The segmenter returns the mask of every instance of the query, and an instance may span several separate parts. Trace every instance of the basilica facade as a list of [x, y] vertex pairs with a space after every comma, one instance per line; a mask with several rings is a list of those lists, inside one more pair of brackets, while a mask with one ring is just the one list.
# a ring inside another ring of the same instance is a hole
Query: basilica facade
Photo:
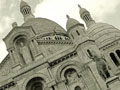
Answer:
[[67, 15], [68, 19], [66, 25], [66, 30], [59, 25], [55, 22], [44, 18], [35, 18], [31, 11], [31, 7], [25, 2], [21, 0], [20, 10], [24, 18], [24, 23], [19, 27], [16, 22], [12, 24], [12, 29], [4, 39], [3, 39], [6, 45], [8, 52], [8, 54], [5, 58], [0, 65], [0, 90], [120, 90], [120, 84], [119, 80], [120, 74], [120, 30], [111, 25], [104, 23], [98, 23], [93, 20], [90, 14], [86, 9], [79, 6], [80, 10], [80, 16], [85, 22], [87, 28], [81, 23], [73, 18], [72, 18]]

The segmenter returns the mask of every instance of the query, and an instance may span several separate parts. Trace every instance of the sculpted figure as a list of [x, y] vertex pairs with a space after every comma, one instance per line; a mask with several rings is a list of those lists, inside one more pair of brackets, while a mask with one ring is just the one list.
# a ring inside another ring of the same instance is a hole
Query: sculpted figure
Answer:
[[101, 55], [100, 56], [98, 55], [93, 51], [91, 51], [91, 55], [90, 58], [94, 60], [96, 62], [96, 66], [99, 74], [103, 79], [104, 80], [105, 80], [110, 77], [111, 77], [109, 70], [111, 69], [106, 63], [106, 62], [105, 58]]
[[68, 70], [65, 74], [65, 77], [68, 84], [70, 84], [78, 80], [78, 76], [76, 71], [71, 69], [72, 70]]
[[26, 63], [26, 64], [32, 61], [32, 60], [31, 54], [29, 49], [26, 45], [25, 46], [23, 42], [20, 42], [20, 53], [22, 57]]

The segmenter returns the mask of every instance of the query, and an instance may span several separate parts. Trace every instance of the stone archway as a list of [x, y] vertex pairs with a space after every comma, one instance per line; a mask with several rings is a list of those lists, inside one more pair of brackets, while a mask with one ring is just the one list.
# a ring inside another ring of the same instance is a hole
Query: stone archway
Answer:
[[36, 77], [32, 79], [27, 83], [26, 88], [26, 90], [44, 90], [44, 86], [45, 82], [42, 78], [38, 77]]
[[79, 73], [81, 69], [80, 64], [79, 66], [79, 62], [75, 61], [72, 61], [68, 62], [64, 62], [58, 69], [56, 73], [56, 77], [57, 81], [64, 80], [65, 80], [64, 74], [67, 69], [72, 68], [76, 70], [76, 72], [78, 72]]
[[[46, 90], [45, 88], [47, 88], [47, 83], [49, 83], [49, 78], [45, 75], [41, 73], [37, 73], [29, 77], [24, 82], [22, 86], [22, 90], [26, 90], [27, 88], [28, 90], [37, 90], [36, 86], [38, 86], [39, 89], [42, 87], [43, 89], [40, 90]], [[36, 83], [36, 86], [34, 86], [35, 84]], [[35, 87], [36, 89], [34, 89]], [[36, 82], [33, 81], [36, 81]], [[29, 89], [29, 88], [31, 88]], [[33, 82], [33, 83], [32, 82]], [[33, 85], [33, 86], [32, 86]], [[33, 89], [32, 89], [33, 88]]]

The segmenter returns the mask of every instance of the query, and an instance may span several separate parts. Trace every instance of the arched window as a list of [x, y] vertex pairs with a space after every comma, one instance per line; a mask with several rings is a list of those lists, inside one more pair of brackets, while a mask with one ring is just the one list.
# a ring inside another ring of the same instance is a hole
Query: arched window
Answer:
[[90, 57], [92, 56], [91, 52], [88, 48], [87, 51]]
[[113, 61], [117, 67], [118, 66], [120, 65], [120, 64], [115, 55], [113, 54], [115, 53], [110, 53], [110, 56]]
[[116, 50], [116, 52], [119, 58], [120, 58], [120, 50]]
[[80, 86], [76, 86], [75, 89], [76, 90], [81, 90]]
[[79, 36], [80, 34], [77, 29], [76, 32]]
[[72, 33], [71, 35], [74, 40], [74, 37]]

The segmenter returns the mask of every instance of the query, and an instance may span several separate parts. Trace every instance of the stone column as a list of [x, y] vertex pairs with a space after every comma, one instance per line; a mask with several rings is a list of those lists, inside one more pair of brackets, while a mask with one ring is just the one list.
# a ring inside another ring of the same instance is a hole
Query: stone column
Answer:
[[30, 45], [31, 51], [33, 55], [36, 55], [36, 51], [33, 40], [30, 42]]
[[33, 41], [35, 49], [37, 54], [40, 53], [40, 52], [37, 41], [34, 39]]

